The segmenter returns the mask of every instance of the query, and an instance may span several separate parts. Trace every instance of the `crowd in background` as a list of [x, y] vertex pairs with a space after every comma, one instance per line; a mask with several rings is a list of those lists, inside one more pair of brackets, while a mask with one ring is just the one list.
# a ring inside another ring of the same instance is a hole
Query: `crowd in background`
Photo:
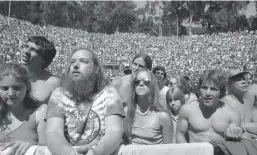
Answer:
[[199, 75], [203, 70], [213, 68], [221, 68], [225, 70], [232, 68], [238, 68], [239, 66], [243, 66], [253, 74], [255, 71], [255, 56], [257, 49], [257, 36], [255, 33], [241, 32], [236, 32], [222, 33], [210, 35], [199, 35], [176, 37], [177, 36], [163, 37], [150, 36], [143, 34], [117, 33], [110, 35], [94, 33], [88, 33], [82, 30], [67, 28], [62, 28], [51, 26], [44, 26], [34, 25], [25, 21], [10, 18], [9, 25], [7, 18], [8, 17], [0, 16], [0, 47], [1, 45], [0, 57], [1, 63], [6, 62], [17, 62], [19, 54], [19, 47], [29, 36], [36, 35], [40, 35], [44, 36], [54, 43], [57, 51], [57, 54], [53, 62], [48, 69], [54, 74], [59, 75], [63, 72], [63, 69], [67, 63], [67, 57], [69, 52], [74, 48], [84, 46], [93, 48], [97, 53], [103, 65], [110, 63], [115, 63], [122, 66], [117, 69], [105, 69], [105, 76], [109, 79], [123, 74], [121, 70], [123, 65], [131, 64], [131, 60], [136, 53], [144, 52], [150, 55], [153, 61], [153, 66], [160, 65], [165, 67], [169, 76], [175, 75], [175, 74], [189, 76], [193, 83], [198, 79]]

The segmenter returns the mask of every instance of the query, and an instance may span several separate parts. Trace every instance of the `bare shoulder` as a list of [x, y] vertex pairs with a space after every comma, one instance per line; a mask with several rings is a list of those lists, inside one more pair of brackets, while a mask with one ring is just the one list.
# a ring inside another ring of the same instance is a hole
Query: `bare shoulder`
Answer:
[[40, 113], [47, 110], [47, 104], [41, 104], [36, 110], [37, 113]]
[[121, 84], [125, 81], [129, 81], [130, 79], [130, 75], [124, 75], [126, 76], [121, 76], [117, 77], [112, 80], [111, 85], [114, 85]]
[[220, 99], [220, 101], [226, 104], [230, 104], [234, 102], [235, 102], [235, 98], [234, 100], [230, 95], [228, 95], [224, 96], [224, 97]]
[[117, 77], [114, 79], [113, 80], [110, 84], [110, 86], [112, 86], [116, 88], [117, 89], [122, 88], [120, 87], [125, 87], [126, 85], [130, 85], [131, 81], [131, 75], [127, 75], [123, 76]]
[[48, 79], [47, 81], [53, 83], [55, 83], [60, 82], [60, 78], [54, 75], [51, 75]]
[[49, 77], [47, 81], [47, 83], [53, 87], [53, 89], [54, 89], [60, 86], [61, 85], [61, 81], [60, 78], [54, 75], [53, 75]]
[[36, 120], [37, 122], [42, 121], [44, 120], [47, 112], [47, 106], [48, 108], [47, 104], [42, 104], [41, 106], [37, 108], [36, 113]]
[[168, 120], [169, 122], [170, 118], [170, 117], [168, 113], [161, 111], [160, 113], [159, 111], [160, 119], [164, 121]]
[[257, 94], [257, 84], [253, 84], [249, 86], [247, 90], [247, 92], [254, 93], [256, 96]]
[[222, 108], [224, 113], [225, 110], [226, 115], [235, 116], [235, 115], [239, 115], [240, 117], [240, 112], [235, 108], [229, 104], [224, 103], [224, 106]]
[[197, 111], [197, 107], [199, 110], [199, 103], [196, 99], [196, 101], [193, 101], [189, 104], [185, 104], [180, 108], [179, 115], [182, 116], [189, 116], [190, 113], [195, 113], [193, 112]]

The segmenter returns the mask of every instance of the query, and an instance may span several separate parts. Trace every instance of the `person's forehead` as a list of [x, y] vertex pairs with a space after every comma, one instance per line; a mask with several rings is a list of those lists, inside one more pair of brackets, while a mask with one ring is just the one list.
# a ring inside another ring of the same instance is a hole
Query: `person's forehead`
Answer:
[[12, 84], [16, 85], [20, 84], [24, 84], [24, 82], [23, 81], [12, 74], [8, 74], [10, 75], [6, 75], [2, 77], [1, 76], [0, 85], [6, 85], [11, 83]]
[[159, 69], [154, 72], [156, 73], [164, 73], [164, 71], [160, 69]]
[[80, 50], [76, 51], [72, 56], [71, 59], [79, 59], [83, 58], [84, 59], [93, 60], [93, 56], [92, 53], [86, 50]]
[[34, 42], [28, 41], [26, 44], [31, 47], [35, 48], [36, 49], [40, 49], [41, 47], [42, 46], [38, 45]]
[[140, 71], [137, 76], [137, 78], [145, 78], [150, 79], [150, 74], [146, 71]]
[[205, 79], [204, 81], [203, 79], [202, 86], [214, 87], [218, 87], [217, 83], [214, 83], [216, 82], [210, 79]]
[[145, 62], [143, 58], [141, 57], [137, 58], [132, 62], [135, 63], [145, 66]]

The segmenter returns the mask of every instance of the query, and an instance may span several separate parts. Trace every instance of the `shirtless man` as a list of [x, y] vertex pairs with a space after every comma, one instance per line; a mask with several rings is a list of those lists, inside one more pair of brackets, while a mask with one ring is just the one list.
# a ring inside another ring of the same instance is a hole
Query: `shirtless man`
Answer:
[[186, 104], [182, 106], [179, 113], [179, 117], [177, 125], [177, 132], [176, 136], [177, 140], [177, 143], [186, 143], [185, 134], [187, 131], [189, 135], [189, 143], [199, 142], [222, 141], [222, 140], [237, 139], [242, 136], [242, 129], [240, 126], [240, 116], [239, 112], [227, 104], [226, 104], [219, 99], [225, 95], [226, 84], [225, 79], [218, 71], [214, 70], [210, 70], [203, 73], [199, 81], [200, 97], [199, 100], [191, 102], [190, 104]]
[[[257, 119], [256, 121], [257, 113], [255, 99], [257, 96], [257, 85], [255, 84], [249, 86], [247, 80], [246, 75], [249, 72], [241, 71], [238, 69], [233, 69], [235, 70], [230, 70], [228, 74], [228, 88], [229, 94], [222, 99], [225, 103], [227, 103], [239, 111], [241, 116], [241, 124], [244, 130], [246, 131], [250, 131], [255, 130], [254, 134], [255, 132], [257, 135]], [[252, 138], [256, 139], [257, 137], [247, 132], [243, 133], [243, 138], [247, 138], [250, 139]]]
[[114, 79], [110, 84], [110, 85], [115, 87], [119, 93], [120, 96], [122, 101], [125, 113], [126, 115], [127, 113], [127, 105], [131, 103], [132, 89], [131, 84], [132, 78], [135, 72], [146, 69], [151, 70], [152, 68], [152, 60], [149, 55], [141, 53], [139, 54], [138, 54], [133, 58], [132, 65], [132, 74], [121, 76]]
[[51, 94], [54, 89], [60, 86], [60, 79], [58, 78], [48, 71], [45, 70], [51, 63], [56, 54], [56, 51], [54, 45], [44, 37], [42, 36], [30, 36], [27, 41], [21, 48], [21, 53], [20, 64], [26, 66], [29, 70], [33, 77], [32, 86], [32, 90], [31, 97], [37, 102], [42, 102], [47, 103], [49, 98]]
[[244, 134], [244, 138], [253, 139], [257, 139], [257, 84], [252, 84], [252, 85], [248, 87], [247, 91], [244, 95], [245, 100], [249, 103], [249, 105], [252, 110], [250, 114], [252, 114], [251, 117], [247, 117], [250, 119], [246, 120], [248, 121], [242, 122], [242, 126], [245, 130], [246, 132]]
[[158, 86], [160, 91], [159, 97], [159, 101], [162, 105], [166, 105], [166, 94], [169, 89], [169, 87], [167, 86], [165, 86], [165, 82], [167, 74], [165, 68], [162, 66], [156, 66], [154, 67], [152, 72], [153, 72], [158, 82]]

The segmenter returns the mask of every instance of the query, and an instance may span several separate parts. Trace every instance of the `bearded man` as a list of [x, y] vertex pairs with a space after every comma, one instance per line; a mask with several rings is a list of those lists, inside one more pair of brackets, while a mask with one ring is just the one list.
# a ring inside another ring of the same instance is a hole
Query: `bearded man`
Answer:
[[46, 138], [48, 148], [52, 154], [61, 155], [93, 154], [100, 155], [104, 154], [107, 155], [113, 153], [120, 143], [122, 135], [122, 119], [124, 116], [124, 112], [119, 95], [115, 88], [111, 87], [102, 88], [103, 82], [103, 74], [96, 54], [91, 49], [81, 48], [73, 51], [70, 58], [69, 65], [66, 71], [65, 75], [62, 79], [62, 87], [56, 89], [52, 94], [49, 100], [49, 105], [47, 117]]

